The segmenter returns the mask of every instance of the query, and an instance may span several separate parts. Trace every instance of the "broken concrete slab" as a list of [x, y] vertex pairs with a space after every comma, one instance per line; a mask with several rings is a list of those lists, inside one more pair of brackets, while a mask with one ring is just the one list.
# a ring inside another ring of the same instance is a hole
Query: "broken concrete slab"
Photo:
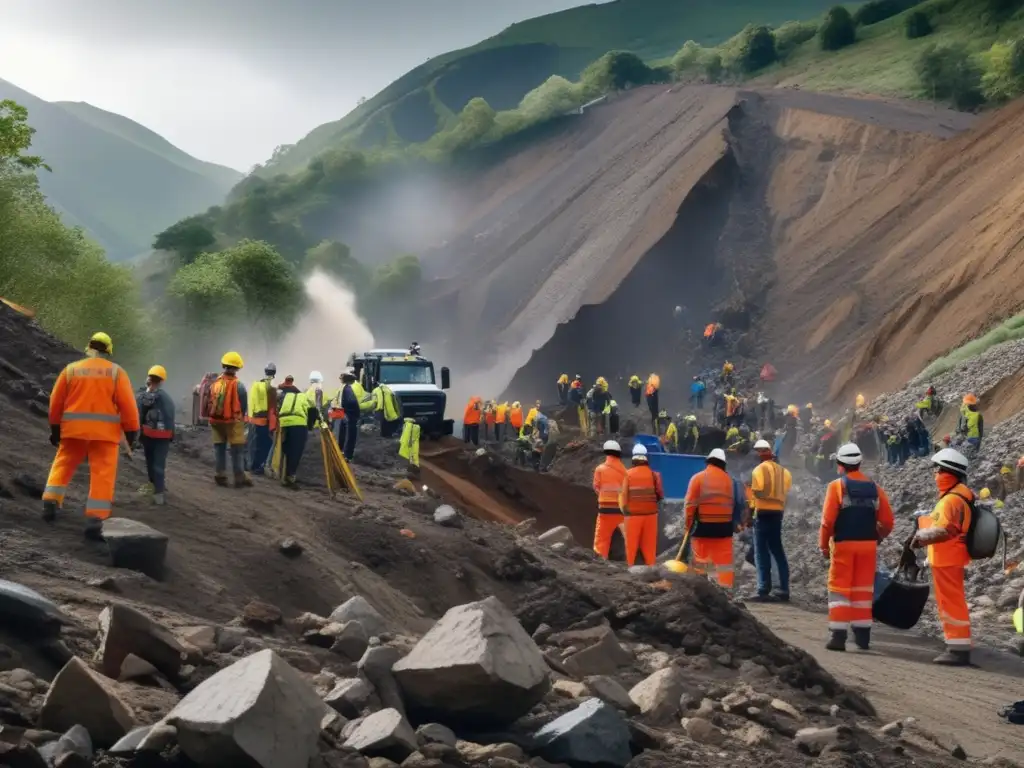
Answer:
[[306, 768], [311, 757], [316, 754], [321, 725], [331, 712], [305, 678], [270, 649], [255, 653], [218, 672], [189, 693], [161, 722], [177, 727], [178, 744], [188, 757], [203, 766], [254, 763], [265, 768]]
[[365, 680], [357, 677], [340, 680], [324, 698], [325, 702], [336, 711], [347, 718], [354, 718], [359, 716], [363, 710], [371, 705], [375, 695], [373, 686]]
[[112, 746], [107, 753], [117, 756], [124, 756], [133, 754], [139, 750], [139, 746], [152, 729], [152, 725], [136, 727], [128, 733]]
[[48, 764], [56, 764], [65, 754], [72, 753], [83, 759], [86, 764], [91, 764], [93, 757], [93, 745], [91, 737], [87, 729], [81, 725], [75, 725], [57, 739], [38, 748], [39, 753]]
[[347, 748], [354, 749], [369, 757], [382, 757], [401, 762], [418, 750], [418, 745], [415, 732], [399, 711], [392, 708], [388, 708], [372, 714], [363, 719], [343, 745]]
[[203, 653], [211, 653], [217, 649], [217, 631], [216, 627], [210, 626], [196, 626], [185, 628], [179, 631], [180, 636], [183, 640]]
[[79, 724], [87, 729], [95, 745], [99, 747], [110, 747], [123, 737], [135, 724], [133, 712], [119, 697], [107, 681], [88, 667], [81, 659], [74, 656], [60, 671], [54, 679], [46, 696], [40, 713], [39, 722], [43, 728], [64, 732]]
[[356, 595], [335, 609], [330, 615], [330, 620], [341, 624], [351, 621], [359, 621], [369, 636], [379, 636], [389, 631], [389, 625], [382, 615], [362, 596]]
[[122, 604], [113, 604], [107, 606], [99, 615], [99, 638], [97, 654], [95, 660], [103, 674], [115, 679], [119, 678], [126, 656], [132, 654], [150, 663], [171, 680], [176, 679], [187, 655], [184, 647], [169, 630], [139, 611]]
[[492, 596], [484, 600], [452, 608], [434, 625], [405, 658], [395, 664], [393, 670], [411, 711], [415, 711], [419, 720], [437, 719], [450, 725], [453, 721], [479, 725], [506, 724], [526, 713], [549, 689], [548, 667], [537, 646], [516, 618], [497, 598]]
[[12, 581], [0, 579], [0, 623], [21, 634], [53, 636], [59, 634], [61, 626], [71, 619], [59, 609], [57, 605], [34, 590]]
[[665, 724], [678, 718], [681, 698], [687, 687], [685, 676], [677, 667], [667, 667], [650, 675], [631, 689], [629, 695], [652, 724]]
[[535, 751], [543, 758], [554, 763], [565, 763], [575, 766], [626, 766], [632, 759], [629, 728], [623, 716], [614, 707], [593, 697], [542, 728], [534, 734]]
[[153, 665], [147, 661], [133, 654], [129, 654], [125, 657], [118, 675], [116, 679], [121, 682], [132, 680], [138, 680], [148, 678], [154, 678], [160, 675], [159, 670]]
[[169, 539], [167, 535], [141, 522], [125, 518], [115, 517], [103, 521], [102, 536], [108, 547], [114, 567], [142, 572], [152, 578], [159, 580], [163, 577], [168, 544]]
[[619, 643], [613, 631], [609, 628], [604, 628], [598, 641], [592, 645], [569, 656], [563, 662], [564, 666], [573, 676], [581, 678], [592, 675], [605, 674], [612, 674], [622, 667], [632, 665], [635, 661], [634, 655]]

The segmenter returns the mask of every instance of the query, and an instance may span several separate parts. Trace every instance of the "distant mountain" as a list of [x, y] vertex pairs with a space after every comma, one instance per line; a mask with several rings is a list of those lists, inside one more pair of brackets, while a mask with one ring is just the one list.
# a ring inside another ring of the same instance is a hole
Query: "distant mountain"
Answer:
[[30, 125], [36, 129], [31, 152], [42, 156], [53, 172], [39, 171], [41, 187], [51, 204], [60, 211], [68, 224], [81, 226], [104, 247], [112, 260], [127, 260], [149, 249], [154, 235], [186, 216], [222, 202], [230, 188], [244, 176], [238, 171], [196, 159], [147, 128], [127, 118], [78, 102], [48, 102], [0, 79], [0, 100], [13, 99], [28, 109]]

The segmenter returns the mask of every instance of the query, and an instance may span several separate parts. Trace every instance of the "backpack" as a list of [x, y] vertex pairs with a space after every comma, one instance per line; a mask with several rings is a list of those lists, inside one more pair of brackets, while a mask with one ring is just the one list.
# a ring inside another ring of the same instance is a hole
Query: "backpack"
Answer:
[[215, 373], [206, 373], [203, 377], [198, 387], [199, 401], [199, 415], [201, 419], [208, 419], [210, 416], [211, 390], [213, 384], [219, 376]]
[[992, 557], [996, 554], [1000, 540], [1003, 536], [1000, 520], [990, 504], [979, 504], [959, 494], [952, 493], [966, 502], [971, 512], [971, 521], [963, 537], [969, 556], [974, 560], [987, 559]]
[[143, 427], [147, 426], [153, 429], [163, 429], [162, 417], [162, 413], [158, 405], [159, 397], [157, 392], [144, 392], [139, 399], [141, 423]]

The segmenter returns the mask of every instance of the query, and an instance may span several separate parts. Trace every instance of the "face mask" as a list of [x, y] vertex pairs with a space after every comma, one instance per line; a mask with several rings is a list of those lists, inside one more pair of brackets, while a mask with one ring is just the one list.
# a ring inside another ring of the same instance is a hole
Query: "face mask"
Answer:
[[937, 472], [935, 478], [937, 488], [941, 495], [950, 492], [960, 481], [955, 475], [945, 472]]

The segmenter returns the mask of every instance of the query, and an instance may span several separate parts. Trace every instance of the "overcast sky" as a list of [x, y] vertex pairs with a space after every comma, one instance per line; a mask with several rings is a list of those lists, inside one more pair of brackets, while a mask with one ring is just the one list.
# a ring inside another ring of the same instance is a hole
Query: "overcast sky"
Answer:
[[352, 109], [360, 96], [371, 96], [412, 67], [439, 53], [472, 44], [519, 20], [581, 4], [580, 0], [0, 0], [0, 77], [44, 99], [82, 101], [135, 119], [195, 156], [244, 170], [268, 158], [276, 145], [295, 142], [315, 126], [339, 118]]

